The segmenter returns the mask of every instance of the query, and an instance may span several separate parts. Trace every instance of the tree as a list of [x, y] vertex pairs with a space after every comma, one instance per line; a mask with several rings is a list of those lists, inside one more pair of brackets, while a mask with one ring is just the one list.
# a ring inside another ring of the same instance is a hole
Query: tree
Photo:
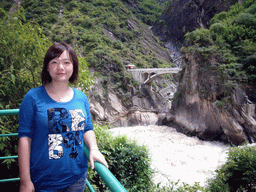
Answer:
[[[34, 22], [27, 22], [26, 23], [24, 9], [21, 7], [12, 13], [6, 12], [4, 9], [0, 8], [0, 109], [12, 109], [19, 108], [21, 102], [25, 94], [30, 88], [38, 86], [40, 83], [40, 71], [42, 67], [43, 59], [46, 51], [50, 44], [50, 42], [41, 32], [40, 26]], [[18, 137], [5, 138], [5, 137], [0, 139], [0, 156], [8, 156], [17, 154], [17, 147]], [[16, 160], [10, 159], [6, 159], [0, 166], [1, 171], [0, 178], [3, 179], [17, 177], [18, 175], [18, 167]], [[0, 117], [0, 134], [9, 133], [15, 133], [18, 129], [18, 116]], [[17, 183], [4, 183], [11, 191], [17, 191]]]
[[50, 45], [50, 41], [41, 33], [41, 28], [37, 23], [33, 22], [25, 22], [25, 15], [24, 10], [21, 6], [16, 12], [9, 13], [0, 8], [1, 13], [0, 24], [0, 91], [0, 109], [17, 108], [19, 107], [19, 105], [25, 94], [30, 88], [38, 86], [40, 83], [40, 71], [42, 67], [43, 59], [47, 49]]

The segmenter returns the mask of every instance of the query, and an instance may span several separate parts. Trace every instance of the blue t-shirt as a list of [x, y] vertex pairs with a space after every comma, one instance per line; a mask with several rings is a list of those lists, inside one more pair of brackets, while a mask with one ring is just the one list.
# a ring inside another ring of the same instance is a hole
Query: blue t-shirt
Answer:
[[54, 191], [66, 188], [79, 179], [86, 173], [88, 166], [88, 161], [84, 154], [84, 133], [89, 130], [93, 130], [93, 124], [92, 126], [89, 104], [86, 95], [82, 92], [73, 88], [74, 95], [71, 101], [62, 103], [54, 101], [47, 93], [44, 86], [43, 86], [29, 90], [21, 104], [19, 116], [19, 138], [26, 136], [32, 139], [31, 146], [30, 168], [32, 183], [33, 181], [36, 191]]

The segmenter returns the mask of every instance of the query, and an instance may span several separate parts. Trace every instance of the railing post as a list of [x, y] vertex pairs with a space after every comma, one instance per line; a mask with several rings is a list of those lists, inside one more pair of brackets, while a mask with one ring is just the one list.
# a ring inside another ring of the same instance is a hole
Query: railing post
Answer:
[[[95, 169], [100, 176], [103, 181], [105, 182], [109, 189], [113, 192], [127, 192], [126, 190], [121, 184], [109, 170], [102, 164], [96, 161], [97, 162], [94, 162], [95, 165]], [[88, 148], [85, 144], [84, 151], [86, 156], [89, 161], [89, 153], [90, 153]]]

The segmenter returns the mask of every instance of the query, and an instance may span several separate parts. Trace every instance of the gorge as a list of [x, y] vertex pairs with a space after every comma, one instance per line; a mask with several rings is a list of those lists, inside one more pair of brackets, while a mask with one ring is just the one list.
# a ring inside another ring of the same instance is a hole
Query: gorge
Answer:
[[[213, 140], [230, 141], [236, 144], [253, 141], [255, 132], [255, 108], [253, 104], [247, 104], [246, 97], [255, 104], [255, 86], [251, 83], [239, 83], [235, 86], [237, 76], [243, 77], [243, 74], [235, 73], [237, 69], [247, 69], [246, 74], [247, 78], [253, 79], [254, 75], [255, 51], [250, 40], [239, 42], [239, 38], [232, 41], [228, 38], [240, 36], [236, 34], [230, 37], [219, 37], [216, 32], [229, 31], [232, 27], [224, 27], [222, 20], [229, 17], [228, 12], [231, 6], [238, 7], [237, 2], [244, 7], [246, 17], [242, 14], [230, 21], [239, 26], [244, 23], [250, 26], [254, 26], [251, 20], [255, 11], [251, 1], [205, 1], [191, 0], [161, 1], [166, 7], [158, 10], [164, 11], [159, 19], [145, 20], [141, 13], [153, 14], [150, 9], [146, 11], [146, 7], [151, 5], [145, 3], [144, 7], [137, 1], [124, 0], [120, 1], [102, 1], [98, 2], [90, 1], [71, 1], [67, 3], [63, 1], [37, 2], [33, 4], [29, 1], [18, 1], [19, 6], [23, 6], [26, 13], [26, 19], [32, 19], [41, 25], [43, 34], [49, 37], [53, 42], [64, 41], [78, 47], [80, 56], [85, 59], [83, 72], [88, 67], [94, 80], [93, 85], [89, 83], [88, 97], [90, 101], [93, 120], [106, 124], [111, 124], [115, 126], [127, 126], [157, 124], [176, 125], [178, 131], [207, 140]], [[167, 68], [178, 67], [184, 69], [176, 75], [164, 75], [156, 78], [149, 84], [138, 83], [126, 69], [128, 64], [132, 64], [138, 68]], [[30, 70], [34, 79], [30, 86], [38, 85], [38, 77], [33, 73], [39, 70]], [[223, 107], [225, 100], [234, 102]], [[218, 51], [216, 46], [224, 46], [224, 50]], [[6, 9], [10, 8], [10, 2], [6, 2]], [[237, 42], [243, 45], [242, 48], [232, 42]], [[223, 53], [230, 56], [224, 59]], [[251, 36], [246, 34], [242, 39]], [[229, 79], [223, 82], [221, 78]], [[88, 75], [81, 75], [86, 79]], [[233, 46], [234, 50], [227, 49]], [[186, 47], [181, 51], [181, 46]], [[225, 68], [222, 73], [218, 72]], [[177, 88], [177, 93], [173, 96]], [[9, 98], [5, 98], [4, 102]]]
[[[186, 52], [180, 53], [181, 46], [186, 44], [184, 40], [184, 34], [199, 27], [210, 27], [210, 20], [215, 14], [228, 10], [230, 6], [237, 2], [207, 1], [173, 1], [162, 15], [167, 25], [159, 24], [154, 24], [153, 29], [154, 33], [163, 41], [167, 50], [172, 51], [169, 55], [172, 61], [175, 61], [176, 66], [182, 66], [183, 69], [179, 76], [178, 90], [174, 99], [172, 107], [160, 109], [160, 106], [169, 101], [158, 93], [159, 86], [152, 90], [152, 86], [144, 85], [131, 86], [131, 93], [132, 102], [127, 108], [122, 105], [122, 101], [115, 98], [110, 93], [106, 111], [94, 110], [97, 117], [100, 114], [106, 114], [105, 119], [115, 126], [130, 126], [134, 125], [165, 124], [171, 126], [175, 124], [176, 130], [191, 136], [196, 136], [204, 140], [215, 140], [237, 144], [245, 142], [253, 142], [256, 129], [255, 116], [255, 105], [247, 103], [245, 99], [248, 93], [244, 87], [238, 85], [234, 88], [230, 85], [230, 96], [233, 102], [228, 104], [226, 109], [217, 107], [222, 97], [220, 91], [222, 89], [219, 85], [230, 81], [222, 82], [219, 81], [217, 66], [222, 62], [219, 55], [213, 50], [208, 53], [201, 52], [198, 49], [193, 52]], [[156, 81], [156, 85], [160, 85], [157, 82], [163, 82], [161, 78]], [[202, 54], [206, 54], [205, 58], [200, 59]], [[161, 111], [167, 111], [167, 113], [161, 113]], [[171, 85], [170, 81], [167, 87]]]
[[[90, 102], [91, 113], [95, 126], [111, 128], [110, 131], [130, 135], [131, 139], [136, 139], [140, 144], [147, 145], [152, 148], [153, 161], [160, 166], [152, 165], [161, 173], [154, 179], [167, 183], [166, 178], [173, 177], [170, 173], [175, 172], [175, 178], [170, 179], [175, 182], [180, 179], [191, 184], [195, 181], [205, 183], [206, 177], [212, 175], [212, 171], [225, 162], [226, 143], [237, 145], [254, 142], [256, 133], [255, 112], [256, 95], [255, 90], [256, 37], [255, 0], [240, 1], [234, 0], [175, 0], [171, 1], [137, 0], [71, 0], [61, 0], [57, 1], [49, 0], [35, 1], [25, 0], [11, 1], [1, 0], [1, 18], [5, 27], [0, 29], [2, 34], [1, 59], [0, 107], [4, 109], [18, 108], [23, 97], [29, 89], [40, 85], [40, 73], [42, 61], [49, 44], [60, 41], [65, 41], [74, 47], [78, 53], [80, 65], [79, 80], [75, 86], [82, 89], [87, 95]], [[137, 69], [165, 69], [180, 68], [180, 72], [176, 74], [163, 74], [157, 77], [156, 71], [143, 74], [142, 80], [134, 77], [127, 68], [132, 65]], [[17, 132], [17, 118], [7, 122], [2, 126], [6, 132]], [[159, 164], [163, 155], [169, 171], [165, 172], [165, 167]], [[0, 150], [5, 155], [10, 155], [8, 146], [15, 146], [6, 141], [8, 150]], [[192, 170], [199, 179], [193, 181], [188, 170]], [[13, 14], [17, 17], [9, 17], [13, 23], [7, 24], [9, 14]], [[202, 152], [215, 151], [211, 154], [203, 155]], [[207, 163], [210, 159], [213, 166], [209, 167]], [[18, 2], [18, 8], [12, 5]], [[3, 10], [9, 11], [8, 15]]]

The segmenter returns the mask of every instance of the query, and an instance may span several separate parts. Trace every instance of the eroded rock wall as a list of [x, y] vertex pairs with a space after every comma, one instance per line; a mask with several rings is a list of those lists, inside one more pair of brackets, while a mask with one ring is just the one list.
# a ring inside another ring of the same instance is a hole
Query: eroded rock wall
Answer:
[[185, 53], [186, 63], [178, 89], [177, 93], [174, 99], [172, 110], [174, 117], [174, 121], [178, 126], [178, 130], [189, 135], [197, 136], [202, 139], [207, 140], [215, 140], [230, 141], [235, 144], [240, 144], [244, 142], [253, 142], [256, 131], [255, 110], [255, 105], [249, 106], [244, 99], [246, 95], [243, 88], [238, 86], [233, 89], [231, 96], [233, 102], [229, 103], [224, 107], [218, 107], [218, 103], [220, 96], [221, 83], [218, 78], [218, 58], [213, 54], [203, 62], [198, 60], [198, 55], [195, 53]]
[[160, 104], [164, 103], [165, 99], [159, 94], [155, 92], [148, 86], [141, 85], [137, 87], [137, 90], [132, 90], [133, 93], [130, 98], [131, 102], [129, 105], [124, 105], [124, 101], [118, 97], [114, 90], [107, 88], [102, 87], [102, 79], [97, 77], [92, 91], [88, 92], [91, 112], [93, 120], [106, 124], [108, 123], [115, 127], [135, 126], [140, 125], [155, 125], [159, 123], [159, 117], [158, 113], [161, 108]]

